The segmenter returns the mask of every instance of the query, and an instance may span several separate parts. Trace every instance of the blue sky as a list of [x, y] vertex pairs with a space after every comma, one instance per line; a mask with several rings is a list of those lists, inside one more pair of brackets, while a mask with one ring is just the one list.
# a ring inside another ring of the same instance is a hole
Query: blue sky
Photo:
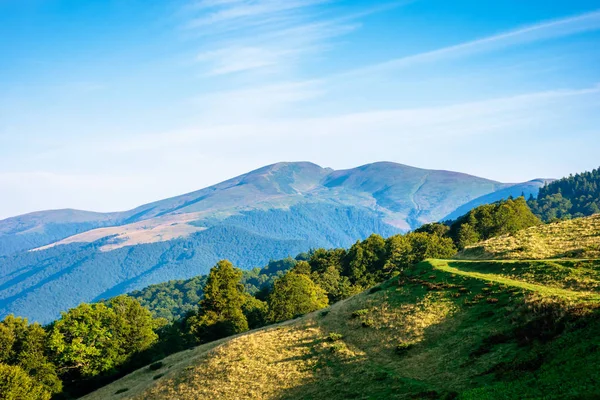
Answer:
[[455, 170], [507, 182], [559, 176], [600, 166], [600, 4], [596, 1], [473, 1], [417, 0], [413, 1], [275, 0], [0, 0], [0, 218], [36, 210], [67, 207], [103, 211], [123, 210], [150, 201], [195, 190], [272, 162], [306, 160], [338, 169], [384, 160], [428, 168]]

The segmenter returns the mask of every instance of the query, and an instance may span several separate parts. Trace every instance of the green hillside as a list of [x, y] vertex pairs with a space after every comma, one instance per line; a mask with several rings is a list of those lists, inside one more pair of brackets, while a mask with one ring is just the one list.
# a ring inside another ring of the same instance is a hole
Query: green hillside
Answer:
[[454, 261], [428, 260], [372, 289], [301, 318], [204, 345], [166, 358], [158, 369], [143, 368], [89, 395], [84, 399], [192, 399], [203, 398], [226, 399], [348, 399], [439, 399], [512, 399], [535, 398], [543, 399], [596, 398], [600, 395], [600, 338], [597, 334], [600, 324], [600, 262], [592, 260], [512, 261]]
[[600, 258], [600, 213], [589, 217], [563, 221], [531, 227], [514, 233], [492, 238], [468, 247], [459, 254], [457, 258], [472, 259], [531, 259], [554, 258]]

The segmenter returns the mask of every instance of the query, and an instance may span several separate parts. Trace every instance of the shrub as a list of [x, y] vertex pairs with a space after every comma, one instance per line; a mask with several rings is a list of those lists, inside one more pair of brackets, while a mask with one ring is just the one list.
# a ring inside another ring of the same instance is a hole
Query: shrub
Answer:
[[367, 319], [362, 322], [362, 327], [369, 328], [367, 327], [372, 327], [374, 324], [374, 320], [372, 319]]
[[124, 393], [128, 391], [130, 389], [128, 388], [124, 388], [117, 390], [114, 394], [116, 395]]
[[367, 309], [362, 309], [354, 311], [351, 315], [352, 318], [359, 318], [359, 317], [367, 315], [369, 312], [369, 310]]
[[161, 361], [159, 361], [154, 363], [149, 366], [149, 370], [154, 371], [161, 369], [164, 365], [165, 364]]
[[332, 332], [331, 332], [328, 337], [328, 338], [331, 342], [335, 342], [341, 340], [343, 337], [343, 335], [338, 333]]
[[336, 353], [342, 351], [346, 348], [345, 344], [342, 342], [335, 342], [337, 343], [333, 343], [329, 348], [332, 353]]
[[409, 350], [413, 347], [415, 346], [415, 344], [410, 342], [405, 342], [398, 344], [396, 347], [396, 353], [400, 355], [404, 355]]
[[318, 314], [322, 317], [324, 317], [328, 315], [330, 311], [331, 310], [326, 310], [322, 311]]

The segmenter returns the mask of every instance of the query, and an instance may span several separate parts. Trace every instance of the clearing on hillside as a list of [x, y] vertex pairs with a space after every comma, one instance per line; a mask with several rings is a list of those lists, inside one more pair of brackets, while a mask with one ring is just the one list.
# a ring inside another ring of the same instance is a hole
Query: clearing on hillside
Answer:
[[579, 218], [536, 226], [519, 231], [513, 235], [505, 235], [489, 239], [467, 248], [458, 254], [457, 258], [464, 259], [537, 259], [560, 258], [600, 258], [600, 213], [589, 217]]
[[469, 262], [465, 261], [427, 260], [401, 275], [370, 290], [299, 319], [226, 339], [167, 357], [161, 370], [141, 369], [87, 396], [86, 400], [127, 399], [389, 399], [513, 399], [532, 398], [555, 399], [600, 397], [600, 313], [600, 262], [595, 260], [507, 261]]

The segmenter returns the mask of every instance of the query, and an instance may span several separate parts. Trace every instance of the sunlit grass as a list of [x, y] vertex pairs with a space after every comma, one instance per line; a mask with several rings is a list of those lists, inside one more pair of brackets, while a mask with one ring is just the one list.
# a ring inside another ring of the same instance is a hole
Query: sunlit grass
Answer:
[[580, 218], [532, 227], [518, 232], [513, 235], [505, 235], [493, 238], [469, 247], [460, 253], [457, 258], [464, 259], [543, 259], [568, 257], [569, 258], [600, 258], [600, 213], [586, 218]]
[[[600, 363], [598, 336], [599, 322], [597, 308], [600, 303], [598, 261], [553, 260], [549, 261], [495, 261], [429, 260], [381, 285], [382, 291], [368, 291], [299, 319], [244, 334], [167, 357], [160, 371], [148, 372], [148, 368], [142, 369], [90, 395], [86, 399], [317, 399], [346, 399], [483, 398], [567, 398], [581, 382], [586, 382], [586, 394], [600, 389], [600, 372], [595, 366]], [[586, 365], [572, 363], [572, 356], [584, 360]], [[152, 379], [156, 372], [165, 373], [158, 379]]]

